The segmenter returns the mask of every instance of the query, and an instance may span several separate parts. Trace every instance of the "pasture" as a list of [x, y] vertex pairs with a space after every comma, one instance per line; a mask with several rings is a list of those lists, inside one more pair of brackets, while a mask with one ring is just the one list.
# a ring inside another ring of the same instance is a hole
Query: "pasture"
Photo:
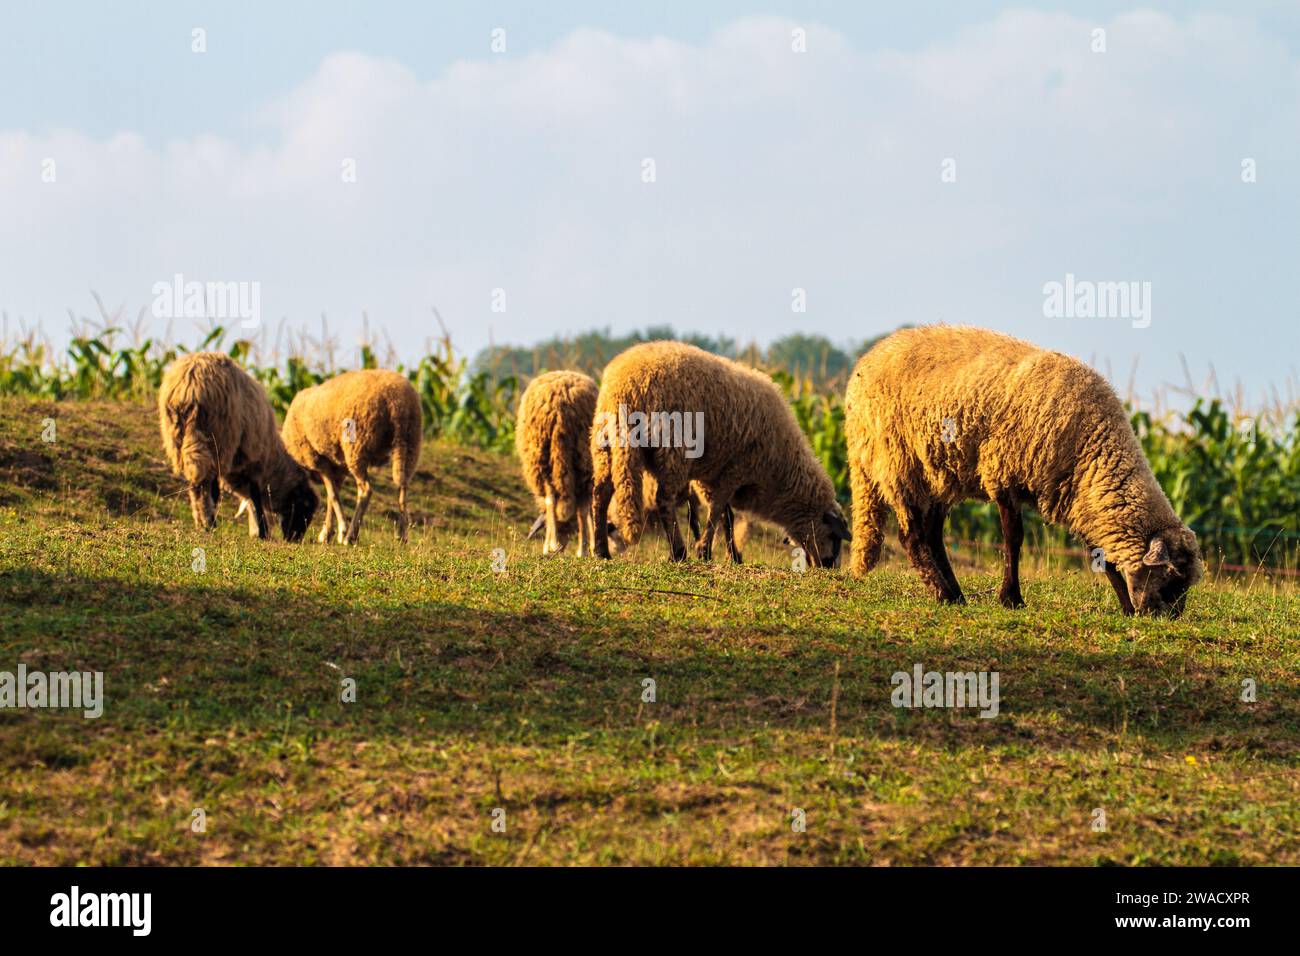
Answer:
[[[510, 455], [430, 440], [412, 486], [412, 542], [402, 549], [393, 537], [394, 489], [380, 477], [359, 547], [250, 541], [226, 497], [215, 534], [194, 530], [180, 483], [165, 472], [153, 407], [132, 401], [60, 403], [0, 398], [0, 669], [104, 671], [104, 716], [46, 710], [0, 710], [0, 863], [79, 864], [1300, 864], [1300, 595], [1264, 575], [1206, 581], [1178, 621], [1123, 618], [1105, 578], [1066, 556], [1041, 555], [1025, 569], [1026, 611], [997, 605], [998, 554], [956, 551], [955, 564], [971, 603], [960, 609], [934, 606], [893, 545], [886, 566], [859, 582], [842, 570], [795, 573], [777, 536], [751, 536], [744, 564], [667, 564], [661, 535], [613, 562], [540, 557], [540, 544], [522, 539], [535, 514]], [[1001, 709], [989, 720], [971, 710], [894, 708], [890, 675], [920, 664], [927, 670], [999, 672]], [[343, 680], [355, 680], [355, 702], [340, 699]], [[53, 418], [57, 440], [42, 441], [43, 421]], [[1255, 681], [1257, 700], [1241, 700], [1244, 680]]]

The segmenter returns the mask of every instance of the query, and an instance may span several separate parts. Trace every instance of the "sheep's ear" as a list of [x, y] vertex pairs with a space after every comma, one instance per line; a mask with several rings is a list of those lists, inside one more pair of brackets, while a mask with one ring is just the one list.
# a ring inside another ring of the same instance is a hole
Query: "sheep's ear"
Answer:
[[838, 510], [832, 509], [828, 509], [823, 516], [823, 520], [830, 528], [833, 534], [841, 540], [847, 542], [852, 540], [848, 526], [843, 516]]
[[1151, 567], [1166, 566], [1172, 567], [1172, 562], [1166, 542], [1162, 538], [1156, 537], [1151, 540], [1149, 549], [1142, 559], [1143, 565]]
[[541, 530], [545, 523], [546, 518], [545, 514], [540, 514], [529, 531], [526, 537], [531, 540]]

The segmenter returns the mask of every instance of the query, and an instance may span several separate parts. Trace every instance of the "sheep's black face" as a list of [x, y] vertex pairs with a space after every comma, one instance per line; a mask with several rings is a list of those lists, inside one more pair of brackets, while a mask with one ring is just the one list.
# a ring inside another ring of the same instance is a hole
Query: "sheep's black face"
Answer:
[[791, 535], [792, 540], [798, 541], [810, 561], [823, 568], [832, 568], [838, 565], [843, 543], [851, 540], [850, 530], [837, 504], [812, 521], [801, 533]]
[[319, 497], [308, 480], [304, 480], [290, 492], [280, 512], [281, 530], [285, 540], [294, 543], [301, 541], [312, 521], [319, 504]]
[[1177, 618], [1185, 611], [1187, 593], [1200, 579], [1203, 573], [1201, 557], [1194, 533], [1183, 527], [1154, 535], [1140, 566], [1124, 573], [1135, 613]]

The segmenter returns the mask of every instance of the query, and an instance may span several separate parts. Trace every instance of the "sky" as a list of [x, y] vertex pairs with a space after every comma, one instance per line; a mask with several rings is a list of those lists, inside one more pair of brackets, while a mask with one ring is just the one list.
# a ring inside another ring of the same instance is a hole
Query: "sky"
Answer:
[[[9, 334], [37, 323], [55, 340], [68, 335], [69, 315], [98, 316], [92, 292], [152, 333], [195, 342], [201, 322], [161, 289], [174, 281], [232, 283], [257, 292], [258, 333], [272, 338], [280, 323], [317, 328], [323, 315], [347, 352], [361, 337], [363, 312], [409, 361], [438, 333], [435, 308], [461, 351], [607, 327], [618, 333], [654, 324], [762, 343], [795, 331], [852, 344], [904, 324], [961, 323], [992, 327], [1094, 362], [1122, 391], [1183, 384], [1182, 355], [1198, 387], [1212, 370], [1220, 387], [1259, 402], [1300, 382], [1300, 2], [1176, 3], [671, 3], [69, 3], [0, 6], [0, 301]], [[1054, 308], [1051, 290], [1069, 289], [1070, 308]]]

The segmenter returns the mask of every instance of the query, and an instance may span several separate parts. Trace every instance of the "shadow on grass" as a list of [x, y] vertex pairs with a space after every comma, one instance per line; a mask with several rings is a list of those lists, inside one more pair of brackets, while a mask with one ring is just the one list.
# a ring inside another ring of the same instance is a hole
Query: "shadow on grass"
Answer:
[[[355, 737], [460, 735], [535, 744], [659, 723], [658, 732], [721, 741], [763, 730], [828, 731], [832, 695], [839, 736], [912, 740], [934, 746], [1105, 749], [1126, 733], [1162, 746], [1243, 751], [1265, 760], [1294, 760], [1300, 722], [1300, 688], [1293, 678], [1252, 706], [1238, 700], [1243, 669], [1171, 653], [1069, 651], [1043, 640], [1008, 645], [980, 636], [863, 639], [862, 632], [802, 627], [796, 635], [729, 626], [698, 628], [613, 615], [601, 620], [548, 612], [505, 612], [437, 602], [360, 607], [328, 602], [278, 588], [152, 587], [24, 568], [0, 573], [0, 670], [104, 670], [106, 713], [98, 722], [52, 711], [0, 711], [0, 746], [6, 760], [41, 757], [23, 742], [24, 730], [49, 729], [60, 737], [170, 730], [212, 734], [232, 728]], [[890, 676], [916, 664], [938, 671], [996, 670], [1000, 676], [1000, 715], [984, 720], [971, 710], [893, 708]], [[344, 678], [356, 681], [356, 703], [340, 701]], [[644, 680], [655, 680], [655, 703], [642, 702]]]

